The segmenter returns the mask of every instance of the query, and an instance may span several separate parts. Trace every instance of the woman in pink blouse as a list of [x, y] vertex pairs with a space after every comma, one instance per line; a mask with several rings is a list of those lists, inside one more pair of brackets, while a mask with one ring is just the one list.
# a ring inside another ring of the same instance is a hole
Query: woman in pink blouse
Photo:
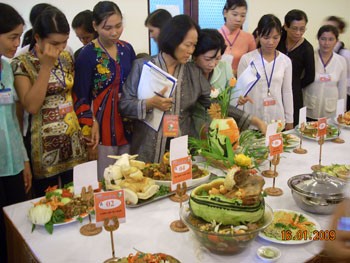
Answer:
[[247, 2], [244, 0], [227, 0], [225, 5], [223, 9], [223, 14], [225, 23], [219, 30], [225, 40], [227, 47], [224, 54], [222, 59], [232, 64], [233, 73], [236, 75], [239, 61], [244, 54], [256, 49], [256, 43], [252, 34], [242, 31], [241, 29], [246, 17], [247, 11]]

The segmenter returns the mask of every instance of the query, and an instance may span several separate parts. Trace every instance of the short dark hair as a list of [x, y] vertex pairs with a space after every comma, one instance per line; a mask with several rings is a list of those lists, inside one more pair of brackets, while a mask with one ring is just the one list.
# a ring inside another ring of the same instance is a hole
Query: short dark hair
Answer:
[[319, 39], [323, 33], [328, 32], [332, 32], [335, 36], [338, 41], [339, 33], [338, 29], [335, 26], [331, 25], [324, 25], [320, 27], [317, 34], [317, 39]]
[[[227, 46], [226, 47], [225, 41], [221, 34], [220, 34], [218, 30], [214, 29], [202, 29], [199, 35], [198, 40], [195, 51], [194, 50], [193, 56], [197, 57], [198, 56], [204, 54], [209, 51], [214, 50], [221, 53], [222, 54], [224, 53]], [[217, 54], [216, 52], [215, 57]]]
[[174, 54], [177, 47], [182, 43], [185, 38], [187, 33], [194, 28], [197, 32], [199, 36], [200, 30], [198, 25], [190, 16], [186, 15], [177, 15], [168, 21], [161, 30], [158, 39], [158, 44], [159, 50], [168, 54], [175, 58]]
[[[37, 18], [33, 27], [33, 36], [37, 35], [42, 39], [46, 39], [51, 33], [65, 34], [69, 35], [70, 27], [66, 17], [62, 11], [55, 7], [51, 6], [46, 8]], [[30, 49], [34, 48], [35, 42], [35, 38], [33, 37], [31, 42]]]
[[103, 21], [108, 18], [114, 14], [121, 15], [119, 16], [123, 17], [120, 9], [118, 6], [118, 5], [111, 1], [100, 1], [94, 6], [93, 11], [93, 21], [98, 25]]
[[301, 10], [297, 9], [292, 9], [294, 10], [291, 10], [286, 14], [284, 18], [284, 22], [287, 27], [290, 27], [290, 24], [294, 21], [298, 21], [305, 20], [306, 23], [308, 23], [308, 18], [305, 12]]
[[341, 33], [345, 30], [346, 26], [346, 25], [345, 21], [341, 18], [336, 16], [330, 16], [325, 20], [328, 21], [332, 21], [337, 23], [338, 24], [338, 28], [340, 34]]
[[269, 35], [272, 30], [275, 29], [276, 29], [276, 31], [281, 33], [282, 27], [281, 22], [275, 15], [271, 14], [266, 14], [261, 17], [258, 23], [257, 29], [258, 33], [258, 36], [265, 36]]
[[145, 26], [150, 25], [157, 28], [161, 29], [165, 24], [168, 21], [173, 17], [171, 15], [167, 10], [163, 9], [157, 9], [148, 15], [145, 21]]
[[0, 34], [2, 34], [10, 32], [20, 25], [24, 25], [25, 24], [24, 20], [21, 16], [12, 6], [2, 3], [0, 3]]
[[81, 12], [80, 12], [73, 18], [72, 23], [72, 28], [74, 29], [79, 28], [83, 28], [86, 32], [91, 33], [96, 33], [93, 27], [92, 22], [92, 11], [90, 10], [86, 10]]
[[[244, 8], [248, 9], [248, 6], [246, 0], [227, 0], [225, 4], [222, 12], [224, 13], [225, 9], [227, 12], [228, 10], [232, 10], [238, 7], [246, 7]], [[226, 23], [226, 19], [224, 16], [224, 20]]]

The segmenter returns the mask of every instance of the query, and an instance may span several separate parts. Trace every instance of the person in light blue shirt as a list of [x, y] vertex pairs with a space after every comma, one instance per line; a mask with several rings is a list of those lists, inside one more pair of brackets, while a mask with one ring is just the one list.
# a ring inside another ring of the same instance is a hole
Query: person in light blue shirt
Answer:
[[20, 131], [16, 115], [16, 107], [15, 102], [17, 98], [14, 87], [14, 79], [11, 66], [3, 57], [12, 58], [15, 54], [17, 48], [20, 44], [20, 38], [23, 32], [24, 22], [23, 18], [10, 6], [0, 2], [0, 56], [1, 60], [0, 71], [0, 161], [0, 262], [7, 262], [7, 258], [5, 226], [4, 220], [3, 207], [26, 200], [26, 194], [31, 188], [31, 175], [29, 162]]

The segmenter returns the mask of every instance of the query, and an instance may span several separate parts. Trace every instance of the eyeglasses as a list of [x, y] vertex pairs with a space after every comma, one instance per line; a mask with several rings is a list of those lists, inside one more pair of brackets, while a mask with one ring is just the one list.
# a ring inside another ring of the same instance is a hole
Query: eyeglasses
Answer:
[[299, 27], [301, 28], [295, 27], [291, 27], [289, 28], [292, 32], [296, 32], [301, 31], [299, 32], [304, 33], [306, 31], [306, 27]]

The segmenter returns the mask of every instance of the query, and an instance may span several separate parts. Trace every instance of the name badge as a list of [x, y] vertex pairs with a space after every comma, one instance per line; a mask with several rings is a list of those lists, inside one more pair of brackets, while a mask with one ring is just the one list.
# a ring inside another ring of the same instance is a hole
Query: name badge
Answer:
[[271, 97], [266, 97], [268, 98], [264, 98], [263, 102], [263, 106], [265, 107], [272, 106], [276, 105], [276, 101], [275, 98]]
[[225, 61], [226, 62], [230, 65], [232, 64], [234, 57], [233, 55], [229, 54], [223, 54], [221, 58], [221, 61]]
[[0, 104], [10, 104], [14, 103], [14, 100], [13, 95], [11, 91], [11, 89], [7, 88], [3, 88], [5, 89], [0, 89]]
[[179, 122], [178, 115], [164, 115], [163, 120], [163, 137], [177, 137], [179, 133]]
[[63, 116], [67, 114], [68, 113], [73, 111], [73, 107], [72, 102], [69, 102], [59, 105], [59, 112], [60, 116]]
[[323, 82], [327, 82], [331, 81], [331, 75], [326, 73], [322, 74], [320, 74], [320, 81]]

